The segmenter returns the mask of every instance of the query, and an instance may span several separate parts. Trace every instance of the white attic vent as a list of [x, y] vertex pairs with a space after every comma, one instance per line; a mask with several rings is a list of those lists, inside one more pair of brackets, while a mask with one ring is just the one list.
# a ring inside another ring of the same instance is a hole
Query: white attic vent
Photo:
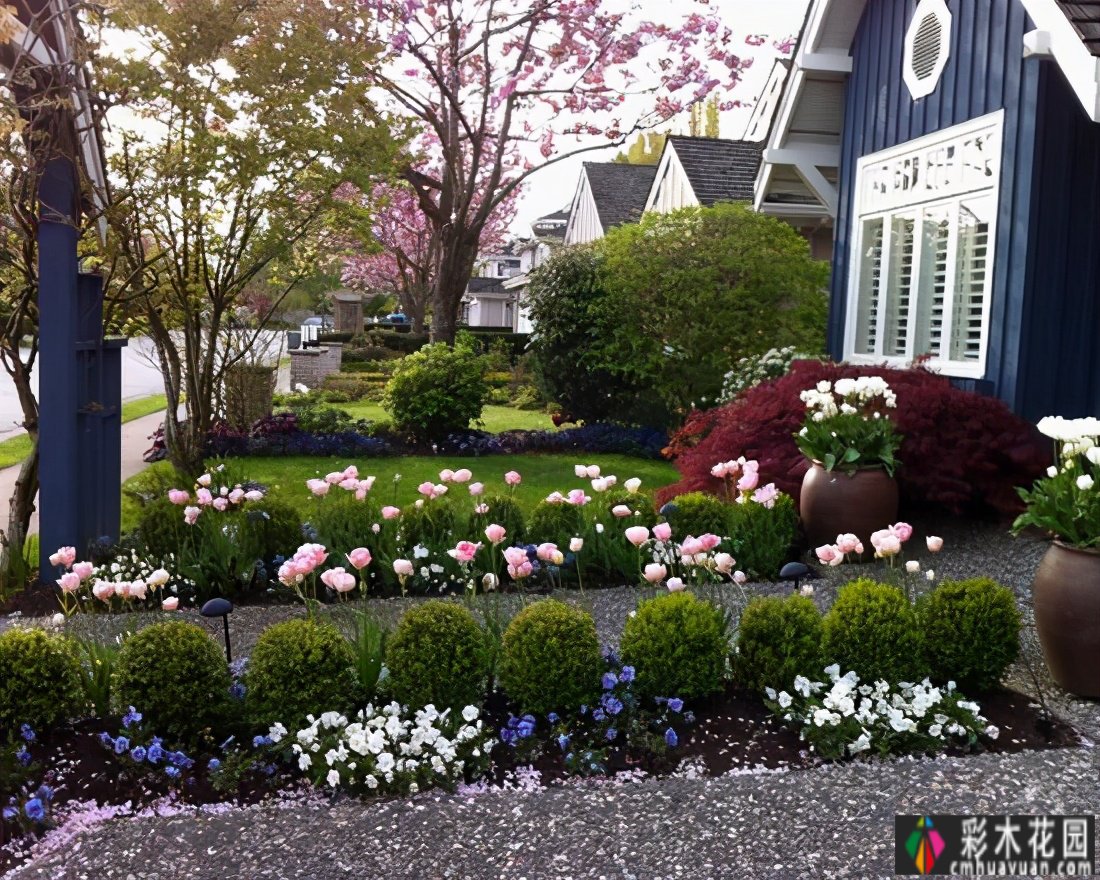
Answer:
[[952, 18], [944, 0], [921, 0], [915, 11], [906, 36], [903, 78], [914, 99], [926, 97], [935, 90], [945, 68], [950, 52], [951, 28]]

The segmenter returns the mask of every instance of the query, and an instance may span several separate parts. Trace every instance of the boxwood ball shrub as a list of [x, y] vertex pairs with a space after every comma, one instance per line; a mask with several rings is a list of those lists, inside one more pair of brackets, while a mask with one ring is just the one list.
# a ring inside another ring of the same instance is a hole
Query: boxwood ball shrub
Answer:
[[674, 537], [681, 539], [689, 535], [697, 536], [708, 533], [724, 537], [729, 533], [730, 505], [714, 495], [703, 492], [692, 492], [674, 497], [670, 503], [672, 507], [666, 511], [666, 518], [674, 531]]
[[65, 638], [36, 629], [15, 628], [0, 634], [0, 736], [17, 731], [23, 723], [40, 732], [68, 719], [79, 716], [83, 708], [79, 661], [71, 643]]
[[490, 389], [484, 378], [482, 365], [477, 355], [470, 350], [439, 343], [426, 346], [398, 363], [390, 380], [386, 386], [383, 403], [398, 428], [412, 434], [420, 442], [430, 442], [444, 439], [450, 433], [466, 429], [472, 421], [479, 420]]
[[658, 519], [652, 494], [644, 489], [631, 493], [617, 486], [605, 495], [597, 495], [595, 500], [599, 501], [602, 509], [606, 510], [608, 517], [612, 516], [611, 510], [618, 505], [625, 505], [631, 510], [633, 515], [629, 518], [624, 520], [628, 525], [643, 525], [650, 528], [657, 523]]
[[387, 644], [386, 657], [390, 690], [397, 701], [414, 709], [433, 703], [440, 711], [445, 707], [462, 708], [471, 704], [480, 705], [484, 696], [485, 683], [489, 673], [490, 657], [486, 634], [468, 609], [454, 603], [441, 600], [431, 600], [411, 609], [405, 613]]
[[251, 655], [246, 674], [246, 703], [251, 719], [261, 726], [279, 721], [291, 729], [309, 714], [317, 715], [327, 711], [342, 711], [350, 707], [355, 687], [355, 655], [349, 642], [332, 624], [315, 620], [296, 619], [271, 626], [262, 633]]
[[504, 633], [500, 658], [499, 679], [506, 693], [526, 712], [571, 711], [591, 701], [598, 691], [602, 660], [594, 620], [589, 613], [553, 599], [547, 599], [527, 606], [515, 616]]
[[527, 538], [534, 543], [552, 542], [565, 549], [571, 538], [579, 534], [583, 524], [583, 518], [579, 507], [568, 503], [553, 504], [546, 501], [538, 503], [532, 512], [527, 525]]
[[621, 643], [622, 662], [635, 666], [638, 692], [649, 697], [679, 697], [685, 699], [704, 697], [721, 689], [726, 672], [729, 643], [726, 620], [722, 610], [688, 592], [665, 594], [641, 603], [635, 615], [627, 620]]
[[840, 664], [842, 674], [854, 670], [863, 682], [870, 683], [882, 679], [892, 684], [922, 680], [927, 671], [923, 656], [923, 642], [915, 610], [900, 588], [866, 579], [860, 579], [842, 587], [835, 602], [823, 619], [823, 651], [826, 662]]
[[525, 518], [521, 507], [512, 499], [505, 496], [484, 496], [479, 500], [489, 508], [486, 514], [471, 514], [467, 527], [467, 532], [475, 541], [483, 539], [483, 531], [487, 524], [494, 523], [505, 527], [508, 540], [514, 542], [522, 540], [526, 534]]
[[454, 512], [451, 505], [434, 501], [428, 501], [420, 507], [411, 505], [403, 509], [401, 520], [401, 546], [408, 548], [421, 544], [425, 546], [438, 547], [454, 543], [451, 534], [455, 524]]
[[826, 665], [822, 653], [822, 615], [810, 598], [795, 594], [782, 599], [777, 597], [754, 597], [742, 613], [738, 629], [735, 670], [739, 682], [746, 687], [759, 690], [769, 687], [779, 690], [790, 688], [796, 676], [801, 675], [815, 681]]
[[780, 494], [771, 509], [754, 502], [729, 505], [729, 526], [730, 548], [737, 561], [737, 567], [756, 580], [776, 580], [781, 568], [791, 557], [791, 552], [798, 534], [798, 514], [794, 501], [789, 495]]
[[229, 707], [231, 679], [223, 651], [199, 626], [183, 621], [156, 623], [139, 631], [124, 640], [118, 656], [114, 689], [116, 708], [135, 707], [144, 714], [149, 729], [164, 738], [195, 742], [205, 730], [218, 727], [226, 718]]
[[1006, 670], [1018, 657], [1021, 620], [1013, 592], [989, 578], [977, 578], [968, 580], [942, 583], [918, 602], [918, 613], [924, 634], [925, 653], [933, 680], [937, 682], [956, 681], [962, 689], [987, 690], [997, 686]]
[[253, 505], [245, 505], [239, 515], [242, 523], [243, 533], [249, 542], [250, 548], [256, 557], [268, 561], [280, 555], [286, 555], [302, 542], [302, 522], [296, 510], [285, 503], [268, 497]]

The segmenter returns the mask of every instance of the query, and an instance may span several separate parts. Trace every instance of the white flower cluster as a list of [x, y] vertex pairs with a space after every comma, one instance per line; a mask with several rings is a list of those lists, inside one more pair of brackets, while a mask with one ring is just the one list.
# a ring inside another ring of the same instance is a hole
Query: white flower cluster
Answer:
[[[316, 718], [308, 716], [309, 726], [297, 732], [291, 747], [299, 769], [317, 784], [351, 791], [411, 794], [430, 787], [451, 787], [462, 778], [464, 771], [484, 766], [494, 742], [489, 736], [475, 706], [468, 706], [462, 710], [461, 719], [453, 718], [450, 709], [440, 712], [431, 704], [417, 711], [410, 720], [399, 703], [394, 702], [377, 710], [370, 704], [351, 720], [337, 712], [327, 712]], [[288, 735], [286, 729], [277, 723], [267, 733], [273, 743], [278, 743]]]
[[880, 399], [886, 408], [896, 408], [896, 396], [884, 379], [878, 376], [863, 376], [865, 377], [838, 379], [834, 384], [826, 380], [819, 381], [815, 388], [804, 390], [800, 395], [801, 399], [812, 412], [811, 418], [815, 421], [820, 422], [840, 414], [857, 414]]
[[1000, 731], [987, 723], [977, 703], [965, 701], [955, 690], [955, 682], [948, 682], [944, 688], [934, 687], [927, 678], [920, 683], [900, 683], [895, 686], [881, 680], [872, 685], [861, 684], [854, 670], [840, 676], [839, 665], [833, 664], [824, 670], [831, 683], [813, 682], [802, 676], [796, 676], [793, 687], [796, 696], [766, 687], [766, 696], [784, 712], [783, 720], [799, 725], [803, 740], [817, 741], [832, 728], [843, 729], [848, 736], [845, 746], [846, 754], [855, 755], [877, 746], [883, 752], [890, 751], [888, 740], [907, 734], [945, 743], [951, 738], [964, 740], [980, 734], [995, 739]]
[[[177, 572], [179, 568], [175, 553], [169, 553], [164, 559], [156, 559], [140, 555], [132, 548], [128, 553], [124, 551], [115, 556], [110, 563], [106, 563], [93, 569], [91, 580], [115, 583], [130, 583], [141, 581], [148, 584], [159, 580], [158, 573], [162, 571]], [[193, 581], [178, 574], [172, 575], [167, 588], [171, 593], [177, 593], [180, 587], [189, 587], [193, 589], [195, 585]]]
[[1094, 417], [1075, 419], [1067, 419], [1056, 416], [1049, 416], [1040, 420], [1038, 424], [1038, 430], [1047, 437], [1064, 442], [1076, 442], [1086, 438], [1093, 441], [1100, 437], [1100, 420]]
[[799, 357], [794, 346], [781, 348], [772, 348], [762, 355], [753, 357], [745, 357], [738, 360], [735, 367], [725, 374], [722, 389], [718, 402], [723, 403], [731, 402], [743, 392], [767, 380], [780, 377], [788, 371], [793, 360]]

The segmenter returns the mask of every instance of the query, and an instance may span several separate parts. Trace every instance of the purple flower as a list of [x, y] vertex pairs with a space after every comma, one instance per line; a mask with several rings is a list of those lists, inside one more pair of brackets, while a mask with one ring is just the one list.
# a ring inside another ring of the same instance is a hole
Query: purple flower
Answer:
[[675, 698], [669, 698], [668, 703], [668, 708], [672, 711], [678, 713], [683, 709], [683, 703], [682, 699], [673, 697]]
[[18, 762], [23, 766], [28, 766], [32, 761], [32, 756], [25, 746], [21, 745], [15, 756]]
[[272, 744], [272, 740], [267, 735], [258, 735], [253, 738], [253, 747], [258, 748]]
[[194, 763], [193, 759], [189, 758], [186, 754], [181, 751], [176, 751], [168, 754], [167, 756], [169, 761], [175, 766], [180, 768], [189, 769]]
[[221, 761], [216, 758], [211, 758], [208, 763], [208, 772], [215, 772], [219, 769], [221, 765]]
[[246, 693], [246, 689], [245, 685], [239, 682], [236, 682], [230, 686], [229, 692], [232, 698], [239, 701], [244, 699]]
[[593, 710], [592, 716], [594, 720], [598, 722], [602, 722], [606, 719], [606, 715], [603, 709], [598, 708]]
[[550, 712], [547, 717], [548, 722], [551, 724], [555, 724], [560, 720], [560, 716], [554, 712]]
[[177, 767], [169, 765], [165, 768], [165, 772], [168, 777], [175, 779], [180, 776], [180, 771]]
[[624, 666], [621, 671], [619, 677], [621, 682], [626, 683], [630, 683], [634, 681], [635, 677], [635, 668], [632, 666]]
[[52, 801], [54, 794], [54, 790], [49, 785], [42, 784], [39, 788], [36, 793], [37, 796], [47, 803]]
[[500, 730], [500, 740], [507, 745], [514, 745], [514, 744], [518, 738], [516, 732], [509, 728], [505, 727]]
[[40, 798], [35, 797], [27, 801], [24, 806], [24, 811], [27, 817], [33, 821], [39, 822], [45, 819], [45, 808]]
[[528, 738], [533, 735], [536, 726], [536, 722], [533, 716], [529, 715], [525, 715], [520, 721], [517, 727], [517, 733], [520, 738]]
[[618, 733], [616, 728], [612, 727], [606, 731], [605, 737], [608, 741], [612, 741], [617, 738]]
[[678, 744], [678, 736], [673, 728], [669, 727], [664, 734], [665, 741], [668, 747], [675, 748]]
[[19, 813], [18, 809], [11, 806], [2, 808], [4, 809], [0, 812], [0, 816], [6, 821], [13, 821], [18, 817]]
[[104, 731], [99, 734], [98, 737], [101, 744], [108, 748], [113, 748], [114, 741], [108, 732]]
[[618, 684], [618, 678], [614, 672], [605, 672], [602, 677], [602, 686], [604, 690], [612, 690]]
[[165, 752], [162, 746], [158, 740], [154, 739], [147, 752], [147, 761], [151, 764], [158, 764], [165, 756]]
[[139, 745], [131, 749], [130, 754], [132, 759], [138, 762], [142, 762], [145, 760], [147, 753], [145, 747]]
[[121, 735], [114, 740], [114, 750], [116, 754], [121, 755], [128, 751], [130, 747], [129, 739]]
[[136, 711], [135, 707], [129, 706], [127, 713], [122, 717], [122, 723], [123, 727], [128, 729], [134, 724], [140, 723], [142, 721], [143, 715]]
[[562, 751], [566, 750], [568, 746], [570, 741], [570, 737], [565, 734], [561, 734], [558, 738], [557, 742]]
[[30, 725], [23, 723], [20, 728], [20, 736], [27, 742], [33, 742], [36, 738], [36, 734], [33, 728]]
[[603, 698], [602, 703], [604, 710], [612, 716], [617, 715], [621, 712], [623, 705], [621, 701], [607, 693]]

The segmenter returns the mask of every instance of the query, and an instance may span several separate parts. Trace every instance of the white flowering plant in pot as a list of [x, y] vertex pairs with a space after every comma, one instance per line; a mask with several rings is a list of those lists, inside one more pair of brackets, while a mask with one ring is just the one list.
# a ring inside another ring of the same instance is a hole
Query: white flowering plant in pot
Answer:
[[890, 417], [890, 411], [896, 409], [896, 396], [884, 379], [876, 375], [856, 378], [840, 378], [834, 383], [823, 379], [814, 388], [801, 391], [801, 400], [806, 404], [807, 414], [802, 427], [795, 437], [798, 447], [806, 457], [821, 464], [826, 471], [851, 471], [872, 467], [881, 467], [892, 477], [897, 464], [896, 454], [902, 439]]
[[449, 709], [438, 711], [432, 704], [411, 713], [394, 701], [381, 708], [369, 705], [351, 718], [336, 712], [325, 712], [319, 717], [307, 716], [309, 725], [291, 735], [282, 724], [273, 725], [267, 734], [273, 748], [318, 787], [360, 794], [413, 794], [431, 788], [453, 789], [462, 779], [479, 775], [489, 767], [489, 754], [495, 742], [480, 717], [480, 709], [471, 705], [456, 713]]
[[1046, 476], [1036, 481], [1031, 489], [1018, 488], [1018, 492], [1027, 508], [1014, 522], [1013, 530], [1018, 533], [1028, 527], [1036, 527], [1071, 547], [1082, 550], [1100, 548], [1100, 418], [1086, 418], [1069, 420], [1051, 415], [1038, 422], [1039, 431], [1054, 441], [1056, 464], [1049, 468]]
[[800, 675], [794, 679], [793, 693], [766, 688], [766, 706], [794, 729], [824, 759], [839, 759], [867, 752], [883, 756], [893, 754], [938, 753], [949, 744], [974, 749], [982, 739], [996, 739], [1000, 731], [980, 714], [980, 707], [956, 691], [954, 681], [941, 688], [933, 686], [927, 678], [920, 682], [891, 684], [881, 680], [872, 684], [862, 684], [854, 670], [842, 676], [837, 663], [825, 668], [829, 683], [812, 681]]

